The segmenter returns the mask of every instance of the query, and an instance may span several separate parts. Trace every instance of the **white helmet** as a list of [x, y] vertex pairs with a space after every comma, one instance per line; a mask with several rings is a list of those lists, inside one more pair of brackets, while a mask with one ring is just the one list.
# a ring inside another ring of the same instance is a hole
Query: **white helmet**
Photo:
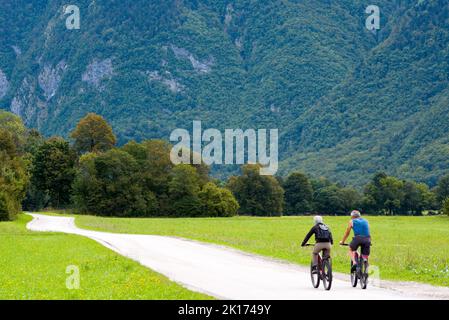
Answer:
[[361, 215], [360, 211], [356, 210], [353, 210], [351, 213], [351, 217], [361, 217]]
[[315, 216], [314, 219], [314, 223], [317, 224], [323, 223], [323, 218], [320, 216]]

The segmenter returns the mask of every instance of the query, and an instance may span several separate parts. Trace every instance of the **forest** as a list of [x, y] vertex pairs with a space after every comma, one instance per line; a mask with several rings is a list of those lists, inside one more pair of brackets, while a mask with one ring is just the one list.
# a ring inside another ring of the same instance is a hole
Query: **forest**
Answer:
[[171, 144], [162, 140], [129, 141], [122, 146], [117, 146], [117, 140], [112, 128], [103, 117], [93, 113], [87, 114], [71, 133], [68, 140], [61, 137], [46, 138], [34, 129], [27, 129], [18, 116], [0, 110], [0, 220], [13, 219], [21, 210], [36, 211], [50, 208], [70, 210], [75, 213], [105, 216], [132, 217], [228, 217], [238, 215], [268, 216], [322, 214], [333, 215], [344, 215], [356, 208], [366, 213], [381, 215], [400, 215], [449, 214], [449, 175], [443, 176], [432, 190], [427, 184], [404, 180], [379, 172], [360, 190], [334, 182], [323, 177], [315, 178], [300, 172], [294, 172], [286, 176], [265, 176], [260, 174], [260, 165], [242, 165], [239, 175], [234, 175], [226, 180], [217, 180], [210, 175], [210, 167], [203, 163], [174, 165], [170, 160]]

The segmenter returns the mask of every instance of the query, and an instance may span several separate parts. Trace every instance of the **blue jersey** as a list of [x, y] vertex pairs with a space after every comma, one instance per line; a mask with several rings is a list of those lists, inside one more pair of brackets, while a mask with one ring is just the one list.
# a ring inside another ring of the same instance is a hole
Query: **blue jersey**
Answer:
[[354, 236], [369, 237], [370, 237], [370, 232], [369, 225], [368, 221], [362, 218], [352, 219], [352, 223], [354, 234]]

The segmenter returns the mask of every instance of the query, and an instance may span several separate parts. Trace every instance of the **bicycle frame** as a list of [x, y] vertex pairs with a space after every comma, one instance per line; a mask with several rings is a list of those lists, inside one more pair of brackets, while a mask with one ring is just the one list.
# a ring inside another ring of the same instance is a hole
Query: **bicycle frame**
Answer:
[[[331, 256], [323, 257], [322, 252], [317, 253], [317, 263], [315, 271], [312, 266], [314, 265], [312, 261], [311, 268], [311, 273], [312, 283], [314, 288], [318, 288], [321, 280], [323, 282], [325, 290], [330, 290], [332, 285], [332, 277]], [[315, 245], [306, 244], [306, 246], [313, 246]], [[316, 278], [315, 280], [314, 275]]]
[[[362, 255], [361, 250], [361, 248], [354, 252], [353, 251], [354, 257], [354, 259], [357, 263], [357, 267], [355, 271], [352, 270], [353, 266], [353, 257], [351, 257], [351, 282], [353, 287], [357, 286], [358, 279], [360, 282], [362, 289], [367, 289], [368, 274], [367, 270], [368, 266], [368, 262], [369, 256], [365, 255]], [[340, 244], [343, 246], [349, 246], [349, 244]]]

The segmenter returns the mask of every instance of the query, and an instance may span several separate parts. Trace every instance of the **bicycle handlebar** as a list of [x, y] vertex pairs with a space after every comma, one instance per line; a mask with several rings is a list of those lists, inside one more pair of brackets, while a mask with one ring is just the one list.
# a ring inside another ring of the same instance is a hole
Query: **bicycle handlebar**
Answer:
[[[340, 246], [351, 246], [349, 244], [345, 243], [344, 244], [340, 244]], [[372, 242], [370, 245], [373, 246]]]

